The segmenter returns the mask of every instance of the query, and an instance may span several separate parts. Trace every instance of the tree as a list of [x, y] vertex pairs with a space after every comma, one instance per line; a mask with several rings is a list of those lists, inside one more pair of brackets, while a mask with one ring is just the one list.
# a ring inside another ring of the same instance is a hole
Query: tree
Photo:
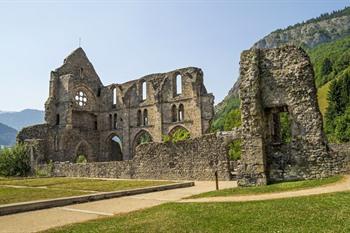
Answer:
[[241, 113], [239, 108], [231, 110], [225, 117], [224, 122], [224, 129], [225, 131], [229, 131], [236, 127], [239, 127], [241, 124]]
[[330, 59], [328, 58], [326, 58], [323, 60], [321, 74], [323, 75], [327, 75], [331, 73], [332, 71], [332, 63]]

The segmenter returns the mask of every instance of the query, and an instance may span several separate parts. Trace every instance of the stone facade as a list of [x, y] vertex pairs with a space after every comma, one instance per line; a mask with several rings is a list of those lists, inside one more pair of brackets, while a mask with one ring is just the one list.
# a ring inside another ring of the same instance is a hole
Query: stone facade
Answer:
[[[339, 173], [342, 169], [343, 157], [335, 153], [330, 153], [322, 127], [322, 117], [318, 107], [313, 69], [307, 54], [302, 49], [290, 46], [273, 49], [253, 49], [242, 52], [240, 66], [240, 93], [242, 120], [242, 155], [241, 166], [238, 177], [238, 183], [243, 186], [256, 185], [263, 185], [272, 181], [319, 178]], [[291, 139], [288, 143], [281, 141], [281, 113], [285, 113], [291, 122], [290, 129]]]
[[78, 155], [84, 154], [89, 162], [97, 162], [123, 160], [128, 160], [132, 159], [137, 145], [145, 141], [161, 142], [163, 135], [172, 134], [176, 129], [181, 128], [187, 130], [193, 138], [200, 136], [207, 132], [211, 120], [213, 116], [213, 109], [214, 97], [206, 91], [203, 81], [203, 73], [201, 69], [192, 67], [176, 70], [166, 73], [152, 74], [126, 83], [104, 86], [83, 50], [78, 48], [64, 60], [64, 64], [56, 70], [51, 72], [49, 97], [45, 105], [46, 114], [45, 116], [46, 124], [29, 127], [22, 130], [17, 137], [18, 141], [33, 140], [40, 140], [40, 143], [45, 145], [45, 159], [56, 161], [75, 161]]
[[[231, 180], [230, 163], [227, 156], [229, 144], [233, 138], [238, 137], [234, 134], [227, 133], [225, 134], [209, 134], [192, 139], [175, 143], [157, 143], [155, 142], [139, 145], [136, 150], [135, 156], [132, 160], [109, 162], [101, 162], [81, 164], [66, 162], [55, 162], [53, 168], [52, 175], [57, 176], [84, 177], [105, 177], [114, 178], [153, 179], [176, 180], [214, 180], [216, 170], [220, 180]], [[41, 165], [41, 169], [45, 169], [45, 165]]]

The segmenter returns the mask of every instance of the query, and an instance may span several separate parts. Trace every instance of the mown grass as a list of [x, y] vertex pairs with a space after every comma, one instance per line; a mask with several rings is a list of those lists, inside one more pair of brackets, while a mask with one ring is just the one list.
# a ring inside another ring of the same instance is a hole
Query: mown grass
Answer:
[[52, 190], [48, 189], [28, 188], [22, 188], [4, 187], [0, 187], [0, 205], [15, 203], [22, 202], [38, 200], [55, 198], [66, 197], [81, 195], [87, 194], [88, 193], [74, 190]]
[[349, 192], [338, 193], [296, 198], [262, 201], [238, 203], [171, 203], [162, 205], [148, 209], [127, 214], [75, 224], [53, 229], [46, 231], [48, 233], [69, 233], [73, 232], [77, 233], [102, 232], [106, 233], [119, 232], [199, 232], [203, 233], [210, 232], [281, 232], [286, 233], [309, 232], [350, 232], [350, 193]]
[[[5, 204], [18, 202], [29, 201], [53, 198], [87, 194], [97, 192], [104, 192], [124, 190], [161, 185], [172, 183], [167, 181], [155, 181], [133, 180], [109, 180], [95, 179], [73, 178], [27, 178], [29, 179], [0, 178], [0, 204]], [[9, 187], [7, 186], [24, 186], [22, 187]]]
[[168, 184], [172, 182], [166, 181], [155, 181], [133, 180], [108, 180], [96, 179], [74, 178], [39, 178], [37, 179], [16, 179], [0, 180], [0, 185], [12, 185], [32, 187], [40, 187], [44, 186], [49, 188], [62, 189], [82, 190], [91, 191], [107, 192], [110, 191], [122, 190], [138, 188], [148, 186], [154, 186]]
[[215, 191], [208, 192], [192, 196], [186, 199], [197, 198], [211, 197], [222, 196], [230, 196], [245, 195], [260, 194], [278, 192], [288, 191], [292, 191], [321, 186], [337, 182], [344, 178], [341, 176], [333, 176], [335, 177], [324, 178], [326, 179], [312, 180], [297, 181], [289, 182], [285, 182], [267, 185], [268, 186], [248, 187], [241, 187], [226, 189]]

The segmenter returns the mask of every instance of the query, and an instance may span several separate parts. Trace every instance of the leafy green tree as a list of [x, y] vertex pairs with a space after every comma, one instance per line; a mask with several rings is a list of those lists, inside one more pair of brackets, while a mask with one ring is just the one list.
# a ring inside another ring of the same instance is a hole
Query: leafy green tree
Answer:
[[321, 74], [323, 75], [327, 75], [331, 73], [332, 71], [332, 63], [330, 59], [329, 58], [325, 58], [322, 65], [322, 69]]
[[338, 116], [335, 120], [335, 136], [338, 142], [349, 142], [350, 140], [350, 107], [348, 107], [344, 114], [340, 116]]
[[241, 157], [241, 140], [234, 140], [229, 146], [229, 157], [230, 159], [235, 161], [240, 159]]
[[224, 122], [224, 129], [225, 131], [229, 131], [233, 129], [235, 127], [239, 127], [241, 124], [241, 113], [239, 108], [231, 110], [225, 117]]
[[25, 176], [29, 174], [31, 170], [30, 161], [30, 157], [28, 147], [24, 144], [16, 144], [15, 146], [11, 148], [7, 148], [0, 150], [0, 176]]

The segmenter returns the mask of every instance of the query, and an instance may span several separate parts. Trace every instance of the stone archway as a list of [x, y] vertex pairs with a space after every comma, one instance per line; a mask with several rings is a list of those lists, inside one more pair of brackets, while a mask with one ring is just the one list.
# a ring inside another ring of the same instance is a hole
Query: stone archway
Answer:
[[141, 144], [152, 142], [153, 142], [153, 139], [151, 135], [148, 131], [144, 130], [140, 130], [136, 135], [133, 141], [132, 154], [132, 156], [134, 156], [136, 149], [137, 146]]
[[108, 160], [111, 161], [121, 161], [123, 160], [122, 145], [122, 140], [119, 136], [115, 134], [111, 134], [107, 139], [106, 144], [107, 142], [108, 148]]
[[168, 135], [171, 137], [173, 137], [174, 134], [179, 131], [183, 131], [188, 133], [189, 134], [190, 134], [189, 130], [187, 130], [184, 126], [180, 125], [176, 125], [178, 126], [174, 126], [169, 132]]
[[88, 162], [91, 162], [92, 160], [92, 150], [91, 146], [87, 141], [83, 140], [79, 142], [75, 149], [74, 161], [72, 162], [76, 162], [77, 158], [80, 156], [84, 156]]

